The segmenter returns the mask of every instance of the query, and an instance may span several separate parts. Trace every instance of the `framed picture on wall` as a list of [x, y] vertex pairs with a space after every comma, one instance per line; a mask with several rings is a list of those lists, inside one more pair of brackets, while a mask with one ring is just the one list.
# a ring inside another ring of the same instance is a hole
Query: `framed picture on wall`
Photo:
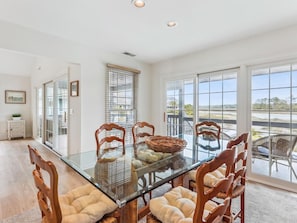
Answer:
[[70, 96], [75, 97], [75, 96], [79, 96], [79, 81], [77, 80], [75, 81], [70, 82]]
[[26, 91], [7, 90], [5, 90], [5, 103], [8, 104], [26, 104]]

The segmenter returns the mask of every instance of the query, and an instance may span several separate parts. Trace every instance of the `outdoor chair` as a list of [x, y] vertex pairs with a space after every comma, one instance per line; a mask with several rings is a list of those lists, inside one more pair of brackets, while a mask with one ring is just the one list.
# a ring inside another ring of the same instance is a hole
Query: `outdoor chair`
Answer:
[[[297, 135], [285, 134], [275, 134], [277, 135], [272, 135], [260, 138], [254, 141], [253, 140], [252, 155], [252, 159], [264, 159], [270, 161], [270, 165], [269, 167], [271, 172], [272, 165], [275, 163], [276, 167], [276, 171], [278, 171], [278, 164], [285, 165], [289, 167], [297, 180], [297, 175], [292, 163], [293, 159], [294, 161], [293, 153], [297, 140]], [[278, 161], [286, 161], [287, 163], [288, 164], [281, 162]]]

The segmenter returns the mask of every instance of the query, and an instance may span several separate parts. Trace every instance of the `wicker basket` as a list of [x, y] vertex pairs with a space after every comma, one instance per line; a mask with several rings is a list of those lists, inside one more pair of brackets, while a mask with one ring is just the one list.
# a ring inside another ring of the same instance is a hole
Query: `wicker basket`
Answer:
[[157, 152], [174, 153], [182, 150], [186, 147], [187, 143], [185, 140], [177, 138], [166, 136], [149, 136], [145, 141], [149, 148]]

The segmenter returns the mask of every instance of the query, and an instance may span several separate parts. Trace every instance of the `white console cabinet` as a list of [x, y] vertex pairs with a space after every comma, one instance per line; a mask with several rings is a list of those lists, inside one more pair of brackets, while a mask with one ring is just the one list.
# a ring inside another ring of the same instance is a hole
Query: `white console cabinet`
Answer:
[[18, 138], [22, 137], [25, 138], [25, 120], [8, 120], [8, 139], [11, 140], [13, 138]]

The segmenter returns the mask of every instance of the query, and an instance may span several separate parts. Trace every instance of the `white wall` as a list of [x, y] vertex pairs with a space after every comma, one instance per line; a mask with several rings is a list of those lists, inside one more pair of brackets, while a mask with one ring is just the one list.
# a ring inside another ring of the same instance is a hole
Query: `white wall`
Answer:
[[[95, 142], [94, 133], [95, 129], [105, 121], [104, 92], [105, 78], [105, 63], [111, 63], [141, 70], [139, 81], [139, 92], [138, 97], [139, 109], [138, 119], [143, 120], [152, 121], [152, 116], [149, 108], [151, 107], [151, 69], [150, 65], [139, 62], [132, 58], [121, 54], [110, 54], [95, 48], [80, 45], [57, 37], [51, 36], [16, 25], [2, 21], [0, 21], [0, 28], [1, 32], [0, 41], [0, 48], [7, 49], [39, 56], [53, 58], [57, 60], [64, 61], [80, 64], [81, 68], [80, 95], [81, 99], [81, 144], [82, 150], [95, 150]], [[34, 88], [34, 81], [32, 81], [33, 86]]]
[[[4, 74], [0, 74], [0, 140], [7, 139], [7, 120], [11, 118], [12, 113], [21, 113], [22, 117], [26, 122], [26, 137], [32, 137], [32, 127], [30, 123], [32, 122], [31, 113], [31, 86], [29, 77], [10, 75]], [[26, 104], [5, 104], [5, 90], [15, 90], [26, 91]]]

